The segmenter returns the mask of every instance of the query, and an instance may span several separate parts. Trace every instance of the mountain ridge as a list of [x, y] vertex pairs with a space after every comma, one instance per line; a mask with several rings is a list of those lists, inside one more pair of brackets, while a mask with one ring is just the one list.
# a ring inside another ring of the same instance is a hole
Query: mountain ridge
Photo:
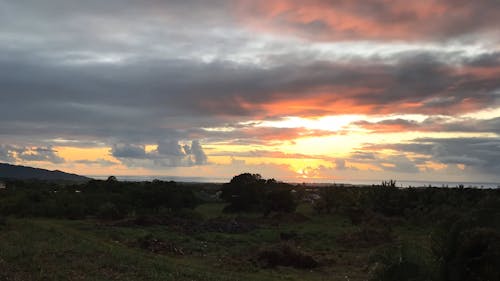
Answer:
[[82, 182], [91, 180], [91, 178], [71, 173], [67, 173], [59, 170], [49, 170], [45, 169], [26, 166], [9, 164], [7, 163], [0, 163], [0, 179], [29, 180], [36, 180], [59, 181], [63, 181]]

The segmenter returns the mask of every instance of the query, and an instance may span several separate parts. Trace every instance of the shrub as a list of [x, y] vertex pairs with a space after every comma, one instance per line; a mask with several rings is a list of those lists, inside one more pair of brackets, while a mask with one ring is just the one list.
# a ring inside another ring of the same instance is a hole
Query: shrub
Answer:
[[403, 245], [391, 245], [377, 250], [370, 258], [374, 263], [371, 268], [370, 277], [370, 281], [400, 281], [404, 280], [419, 281], [425, 281], [436, 280], [435, 275], [435, 266], [429, 263], [428, 253], [425, 252], [424, 249], [416, 245], [401, 244]]
[[319, 266], [319, 263], [311, 256], [300, 251], [296, 248], [288, 244], [279, 244], [260, 250], [258, 253], [256, 258], [257, 260], [257, 264], [261, 266], [267, 268], [272, 268], [278, 266], [287, 266], [304, 269], [313, 268]]
[[106, 202], [99, 207], [98, 214], [97, 213], [98, 218], [106, 220], [114, 220], [118, 219], [123, 218], [123, 216], [119, 210], [116, 206], [116, 205], [110, 202]]
[[276, 212], [280, 212], [291, 213], [295, 211], [297, 207], [297, 203], [294, 198], [291, 192], [287, 188], [282, 190], [274, 190], [270, 191], [266, 194], [265, 207], [265, 213], [267, 214], [273, 211]]
[[6, 226], [7, 224], [7, 218], [3, 216], [0, 215], [0, 229]]
[[445, 250], [445, 255], [435, 257], [442, 260], [442, 275], [444, 280], [465, 281], [494, 280], [500, 280], [500, 271], [497, 270], [500, 266], [500, 233], [494, 229], [477, 227], [470, 229], [461, 229], [461, 231], [455, 231], [447, 238], [453, 241], [445, 241], [450, 248]]
[[295, 199], [291, 193], [291, 186], [284, 183], [280, 183], [273, 179], [265, 180], [258, 174], [245, 173], [234, 177], [230, 182], [223, 185], [221, 189], [221, 198], [229, 204], [224, 208], [224, 212], [239, 212], [252, 211], [268, 213], [272, 211], [285, 212], [294, 212], [297, 205]]

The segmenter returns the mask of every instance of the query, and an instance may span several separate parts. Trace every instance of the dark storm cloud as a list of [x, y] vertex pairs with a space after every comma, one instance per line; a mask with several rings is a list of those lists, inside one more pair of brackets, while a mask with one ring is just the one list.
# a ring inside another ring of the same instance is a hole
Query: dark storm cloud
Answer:
[[[197, 128], [217, 126], [229, 122], [293, 115], [308, 115], [350, 113], [399, 113], [457, 114], [489, 107], [497, 107], [500, 84], [496, 76], [473, 73], [474, 68], [465, 61], [456, 66], [442, 62], [437, 54], [402, 54], [395, 65], [368, 61], [363, 65], [316, 61], [299, 63], [284, 62], [285, 64], [269, 68], [263, 68], [228, 62], [203, 63], [191, 60], [134, 60], [116, 64], [66, 64], [23, 56], [0, 59], [0, 82], [2, 86], [0, 98], [0, 135], [36, 136], [40, 138], [79, 136], [117, 142], [145, 143], [152, 140], [169, 138], [184, 139]], [[290, 102], [301, 105], [300, 110], [287, 106]], [[203, 132], [198, 130], [199, 138], [204, 138]], [[344, 103], [350, 106], [340, 106]]]
[[[289, 115], [315, 115], [345, 113], [403, 113], [455, 114], [498, 105], [498, 56], [495, 52], [464, 58], [464, 54], [418, 53], [396, 54], [387, 61], [375, 58], [344, 63], [321, 61], [307, 51], [286, 53], [282, 56], [273, 56], [273, 43], [261, 43], [270, 53], [262, 58], [264, 65], [219, 59], [226, 54], [241, 55], [254, 38], [238, 28], [233, 13], [238, 6], [226, 1], [94, 1], [0, 1], [0, 134], [6, 142], [30, 139], [39, 142], [54, 138], [87, 140], [109, 145], [113, 143], [150, 143], [160, 139], [200, 139], [218, 137], [199, 128], [255, 119], [277, 118]], [[236, 140], [235, 134], [240, 133], [242, 139], [284, 139], [283, 133], [269, 129], [242, 130], [227, 134]], [[409, 15], [394, 16], [383, 3], [372, 4], [375, 21], [403, 19]], [[494, 74], [459, 71], [488, 67]], [[358, 14], [353, 4], [339, 3]], [[209, 63], [203, 62], [206, 54], [216, 57]], [[318, 21], [311, 23], [311, 28], [318, 28], [322, 24]], [[474, 10], [484, 4], [466, 4]]]

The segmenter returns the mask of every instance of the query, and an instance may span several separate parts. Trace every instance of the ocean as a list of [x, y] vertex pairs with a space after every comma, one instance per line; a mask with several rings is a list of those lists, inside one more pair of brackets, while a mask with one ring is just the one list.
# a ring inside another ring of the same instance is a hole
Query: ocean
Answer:
[[[429, 186], [440, 187], [457, 187], [463, 185], [464, 187], [487, 188], [500, 188], [500, 182], [460, 182], [438, 181], [418, 181], [396, 180], [396, 186], [401, 187], [425, 187]], [[127, 176], [116, 176], [119, 181], [151, 181], [155, 179], [165, 181], [172, 181], [190, 183], [196, 182], [201, 183], [225, 183], [230, 181], [230, 178], [204, 177], [190, 177], [168, 176], [134, 176], [131, 175]], [[356, 185], [379, 185], [384, 180], [339, 180], [317, 179], [277, 179], [294, 184], [315, 184], [326, 185], [333, 184]], [[92, 178], [104, 180], [108, 176], [88, 176]]]

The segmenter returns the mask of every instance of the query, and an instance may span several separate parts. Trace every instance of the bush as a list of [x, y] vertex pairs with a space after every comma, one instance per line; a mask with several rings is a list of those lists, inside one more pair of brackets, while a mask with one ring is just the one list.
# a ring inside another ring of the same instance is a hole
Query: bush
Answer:
[[374, 227], [365, 225], [361, 229], [357, 231], [349, 232], [339, 235], [335, 241], [345, 247], [371, 247], [391, 242], [393, 241], [393, 234], [391, 233], [391, 229], [387, 228]]
[[273, 190], [268, 192], [266, 196], [265, 207], [265, 213], [268, 214], [271, 212], [278, 212], [291, 213], [295, 211], [297, 207], [297, 203], [290, 190], [286, 189], [282, 190]]
[[230, 204], [223, 211], [230, 212], [253, 211], [259, 210], [262, 206], [265, 192], [264, 186], [266, 182], [259, 174], [253, 174], [245, 173], [234, 177], [229, 183], [224, 184], [221, 190], [221, 198]]
[[271, 247], [260, 250], [257, 255], [257, 264], [265, 268], [272, 268], [278, 266], [288, 266], [296, 268], [305, 269], [313, 268], [319, 266], [319, 263], [313, 257], [302, 252], [297, 249], [289, 244], [279, 244]]
[[221, 189], [221, 198], [229, 204], [224, 208], [224, 212], [246, 212], [251, 211], [268, 213], [272, 211], [283, 212], [294, 212], [297, 205], [295, 199], [291, 193], [291, 186], [287, 184], [278, 182], [273, 179], [265, 180], [258, 174], [245, 173], [234, 177], [230, 182], [223, 185]]
[[444, 261], [442, 270], [443, 276], [447, 280], [462, 281], [500, 280], [500, 272], [498, 269], [500, 266], [500, 233], [494, 229], [477, 227], [479, 228], [465, 229], [448, 238], [456, 241], [452, 242], [455, 246], [448, 250], [448, 255], [444, 256]]
[[435, 266], [429, 263], [428, 253], [422, 248], [416, 245], [402, 244], [404, 245], [395, 245], [387, 246], [376, 251], [370, 258], [374, 262], [371, 268], [370, 277], [370, 281], [401, 281], [405, 280], [418, 281], [425, 281], [436, 280]]
[[99, 219], [110, 220], [114, 220], [123, 218], [123, 214], [119, 211], [115, 204], [114, 204], [110, 202], [107, 202], [102, 205], [99, 208], [97, 216]]

